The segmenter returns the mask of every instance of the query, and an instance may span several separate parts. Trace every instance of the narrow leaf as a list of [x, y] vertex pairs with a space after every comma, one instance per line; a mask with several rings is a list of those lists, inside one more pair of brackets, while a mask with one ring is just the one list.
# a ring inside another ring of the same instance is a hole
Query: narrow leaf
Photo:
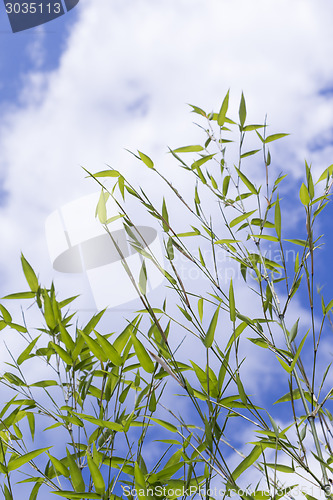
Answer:
[[216, 330], [220, 306], [218, 306], [212, 318], [205, 337], [204, 336], [203, 342], [206, 348], [210, 348], [212, 345], [214, 340], [215, 330]]
[[131, 332], [131, 335], [134, 348], [136, 354], [139, 361], [141, 365], [144, 369], [146, 371], [149, 373], [153, 373], [154, 369], [154, 364], [150, 358], [145, 348], [141, 342], [137, 339], [135, 335]]
[[44, 452], [50, 449], [52, 447], [48, 447], [39, 449], [29, 452], [24, 455], [22, 455], [13, 459], [14, 460], [9, 460], [8, 465], [8, 471], [12, 471], [18, 469], [18, 468], [32, 460]]
[[220, 127], [224, 124], [229, 103], [229, 89], [223, 101], [217, 118], [217, 122]]
[[32, 292], [37, 292], [39, 287], [37, 276], [31, 266], [25, 258], [22, 252], [21, 257], [21, 262], [24, 274], [28, 284]]
[[147, 167], [152, 169], [154, 168], [154, 164], [152, 160], [146, 155], [143, 153], [139, 151], [138, 152], [140, 157], [143, 162]]
[[245, 213], [242, 215], [232, 220], [229, 225], [231, 226], [229, 227], [233, 227], [238, 224], [244, 220], [248, 218], [254, 213], [257, 211], [255, 210], [253, 210], [253, 211]]

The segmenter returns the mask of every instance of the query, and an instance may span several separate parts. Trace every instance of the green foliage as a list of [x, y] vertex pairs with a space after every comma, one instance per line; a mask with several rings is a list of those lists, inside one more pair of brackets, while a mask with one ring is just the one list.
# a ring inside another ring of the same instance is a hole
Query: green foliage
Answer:
[[[171, 149], [170, 161], [175, 159], [193, 184], [194, 200], [190, 202], [158, 169], [149, 156], [139, 151], [134, 156], [164, 182], [170, 193], [155, 204], [145, 192], [130, 185], [120, 172], [111, 169], [89, 174], [103, 187], [95, 215], [111, 237], [109, 225], [115, 219], [122, 220], [131, 244], [143, 257], [138, 282], [123, 261], [143, 306], [118, 334], [111, 331], [102, 311], [83, 322], [72, 309], [75, 296], [59, 300], [54, 287], [44, 288], [23, 254], [20, 260], [29, 290], [6, 296], [3, 300], [26, 301], [41, 313], [43, 320], [36, 335], [32, 327], [15, 323], [7, 305], [0, 304], [0, 327], [24, 338], [23, 349], [1, 374], [0, 382], [10, 399], [0, 407], [0, 472], [4, 499], [12, 499], [14, 483], [19, 477], [32, 485], [30, 499], [35, 500], [46, 488], [61, 497], [71, 499], [117, 499], [124, 495], [130, 498], [135, 488], [139, 499], [172, 499], [197, 495], [208, 498], [204, 492], [217, 482], [227, 497], [235, 494], [244, 499], [280, 498], [293, 492], [299, 477], [326, 492], [332, 470], [331, 426], [333, 418], [328, 406], [332, 399], [332, 389], [327, 387], [330, 365], [317, 369], [324, 359], [321, 340], [326, 340], [333, 300], [323, 301], [317, 311], [314, 292], [314, 254], [319, 245], [314, 222], [329, 200], [333, 170], [331, 164], [314, 184], [310, 167], [306, 164], [306, 177], [299, 190], [300, 205], [305, 213], [305, 225], [289, 235], [284, 220], [286, 208], [279, 192], [284, 175], [270, 182], [271, 153], [266, 147], [288, 134], [266, 135], [266, 125], [248, 124], [245, 97], [241, 95], [238, 124], [229, 118], [229, 90], [218, 113], [207, 113], [197, 106], [190, 107], [205, 122], [203, 143]], [[261, 394], [248, 394], [245, 349], [250, 344], [261, 354], [278, 370], [281, 393], [273, 407], [263, 409]], [[143, 206], [163, 235], [167, 264], [160, 262], [147, 246], [142, 245], [131, 229], [137, 225], [128, 212], [129, 203]], [[148, 263], [155, 265], [165, 278], [167, 299], [160, 304], [147, 293]], [[310, 325], [305, 329], [301, 320], [289, 324], [288, 311], [293, 308], [295, 294], [304, 298], [304, 290], [308, 295]], [[259, 302], [260, 312], [249, 316], [248, 309], [239, 297], [239, 282], [234, 275], [239, 268], [242, 282]], [[249, 166], [261, 149], [263, 153], [262, 167], [266, 177], [265, 187], [252, 178]], [[196, 269], [200, 277], [196, 283], [183, 281], [178, 264], [179, 255]], [[239, 156], [228, 164], [228, 144], [234, 140], [233, 126], [239, 135]], [[49, 371], [41, 380], [29, 381], [29, 364], [35, 363]], [[118, 216], [108, 218], [108, 200], [117, 196], [117, 188], [120, 195]], [[181, 347], [183, 333], [190, 341], [197, 360], [188, 359]], [[290, 405], [290, 424], [285, 430], [279, 427], [279, 416], [286, 405]], [[229, 258], [228, 268], [234, 272], [232, 280], [218, 264], [219, 252]], [[185, 419], [178, 411], [179, 400], [186, 400], [191, 410]], [[243, 150], [249, 133], [258, 143], [258, 149]], [[35, 449], [36, 429], [47, 446]], [[185, 225], [185, 217], [174, 217], [174, 207], [189, 217], [189, 226]], [[247, 435], [250, 448], [239, 442], [239, 435]], [[239, 456], [236, 466], [229, 466], [235, 450]], [[281, 473], [290, 475], [292, 484], [285, 484]], [[296, 249], [291, 263], [287, 258], [287, 251]], [[267, 248], [275, 249], [269, 257], [266, 252]], [[320, 474], [311, 465], [315, 461]], [[114, 182], [111, 189], [104, 182]], [[149, 457], [154, 446], [153, 462]], [[209, 213], [213, 205], [218, 212]]]

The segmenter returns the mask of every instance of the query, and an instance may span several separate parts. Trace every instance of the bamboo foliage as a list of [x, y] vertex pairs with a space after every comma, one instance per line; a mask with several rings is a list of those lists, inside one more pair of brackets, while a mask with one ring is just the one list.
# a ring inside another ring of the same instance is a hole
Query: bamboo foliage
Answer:
[[[30, 500], [48, 490], [63, 498], [112, 498], [169, 499], [193, 497], [214, 498], [213, 488], [217, 488], [221, 497], [233, 496], [251, 500], [304, 497], [310, 500], [323, 494], [331, 498], [332, 430], [330, 364], [323, 368], [326, 353], [322, 346], [330, 340], [332, 300], [326, 301], [315, 289], [315, 255], [321, 243], [316, 231], [316, 220], [329, 201], [333, 170], [331, 165], [314, 181], [310, 167], [305, 163], [305, 179], [299, 189], [299, 203], [304, 213], [304, 229], [298, 228], [290, 235], [287, 229], [283, 186], [284, 174], [270, 180], [272, 143], [288, 135], [279, 133], [268, 135], [266, 125], [248, 124], [245, 97], [241, 96], [237, 123], [229, 118], [229, 91], [217, 113], [208, 113], [196, 106], [191, 106], [205, 135], [202, 143], [170, 149], [170, 159], [184, 170], [194, 191], [192, 200], [171, 182], [148, 155], [140, 151], [133, 156], [164, 183], [169, 192], [157, 205], [148, 193], [134, 186], [117, 170], [111, 169], [89, 174], [102, 188], [95, 215], [112, 239], [112, 222], [122, 220], [130, 245], [142, 256], [142, 267], [137, 281], [122, 255], [122, 261], [142, 304], [120, 333], [111, 332], [103, 320], [105, 310], [94, 315], [82, 326], [78, 313], [71, 313], [75, 297], [59, 300], [53, 284], [47, 288], [42, 287], [32, 267], [22, 254], [22, 266], [29, 290], [5, 297], [1, 306], [0, 329], [9, 328], [25, 339], [24, 349], [2, 374], [0, 381], [13, 396], [0, 409], [0, 469], [4, 499], [15, 498], [15, 480], [31, 484]], [[244, 347], [249, 343], [280, 371], [281, 393], [275, 402], [263, 407], [261, 394], [249, 394]], [[143, 207], [164, 236], [165, 261], [161, 263], [141, 237], [139, 241], [132, 229], [137, 225], [128, 208], [136, 203]], [[44, 322], [36, 336], [31, 327], [14, 322], [7, 303], [11, 300], [31, 302], [41, 313]], [[147, 291], [150, 263], [165, 277], [167, 299], [158, 304]], [[53, 371], [53, 377], [28, 384], [24, 368], [35, 357]], [[289, 314], [295, 306], [295, 294], [309, 312], [310, 322], [306, 329], [300, 319], [290, 325]], [[246, 287], [260, 306], [259, 317], [249, 315], [239, 296], [240, 287]], [[183, 279], [179, 265], [180, 256], [198, 272], [200, 287]], [[240, 279], [227, 279], [217, 263], [220, 251], [230, 259], [232, 269], [239, 270]], [[183, 334], [201, 353], [195, 360], [188, 358], [180, 343]], [[229, 162], [228, 147], [238, 133], [238, 157]], [[183, 217], [176, 217], [170, 199], [191, 219], [190, 227], [183, 227]], [[263, 171], [264, 183], [260, 186], [247, 167], [254, 164]], [[116, 200], [119, 215], [108, 218], [108, 199]], [[186, 419], [177, 409], [179, 397], [191, 409]], [[42, 439], [51, 445], [40, 448], [34, 445], [37, 430]], [[62, 433], [63, 448], [54, 445], [54, 433]], [[280, 422], [288, 404], [288, 425], [283, 429]], [[257, 150], [245, 147], [249, 136], [258, 143]], [[248, 439], [240, 443], [235, 428]], [[274, 250], [272, 259], [267, 256], [267, 245]], [[294, 249], [292, 263], [288, 257], [287, 249]], [[154, 448], [154, 461], [149, 459]]]

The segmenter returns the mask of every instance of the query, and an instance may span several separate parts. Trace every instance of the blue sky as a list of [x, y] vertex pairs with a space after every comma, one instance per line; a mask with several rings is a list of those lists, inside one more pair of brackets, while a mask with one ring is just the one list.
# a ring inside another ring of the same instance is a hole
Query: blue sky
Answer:
[[[268, 2], [261, 0], [230, 2], [223, 0], [172, 0], [157, 2], [150, 0], [130, 0], [126, 3], [120, 0], [83, 0], [69, 13], [41, 27], [12, 35], [4, 10], [0, 16], [0, 167], [1, 190], [0, 223], [4, 235], [0, 250], [1, 295], [14, 292], [26, 287], [18, 267], [21, 249], [45, 283], [53, 277], [64, 294], [81, 291], [83, 308], [92, 301], [92, 294], [85, 277], [63, 276], [52, 271], [45, 234], [45, 220], [62, 206], [97, 191], [92, 182], [85, 179], [81, 165], [93, 171], [102, 170], [107, 163], [124, 172], [133, 182], [153, 191], [152, 195], [159, 204], [162, 192], [154, 189], [149, 172], [139, 169], [137, 162], [123, 148], [144, 150], [163, 170], [170, 169], [166, 146], [175, 147], [200, 140], [200, 131], [193, 126], [187, 103], [217, 110], [227, 90], [231, 89], [231, 115], [237, 116], [240, 93], [244, 90], [250, 122], [261, 123], [268, 114], [269, 132], [290, 132], [290, 136], [272, 148], [275, 174], [282, 170], [289, 175], [284, 194], [288, 203], [287, 232], [299, 229], [303, 216], [302, 208], [295, 205], [295, 187], [301, 184], [305, 157], [312, 164], [315, 177], [333, 162], [332, 126], [333, 122], [333, 38], [331, 32], [332, 4], [325, 0], [319, 4], [313, 0]], [[329, 207], [317, 232], [326, 232], [327, 245], [318, 258], [319, 284], [325, 284], [324, 293], [328, 303], [331, 298], [331, 224], [333, 212]], [[172, 167], [170, 171], [180, 189], [188, 190], [183, 177]], [[255, 163], [251, 163], [251, 173], [258, 182], [263, 178]], [[253, 378], [253, 389], [263, 374], [259, 371]], [[302, 303], [294, 315], [303, 315]], [[255, 357], [249, 365], [256, 366]], [[274, 376], [266, 372], [270, 381]]]

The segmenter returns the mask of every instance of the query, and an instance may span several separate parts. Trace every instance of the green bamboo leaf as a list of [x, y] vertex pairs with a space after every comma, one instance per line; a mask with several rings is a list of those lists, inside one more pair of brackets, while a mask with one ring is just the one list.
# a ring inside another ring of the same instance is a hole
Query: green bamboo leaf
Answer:
[[332, 176], [333, 172], [333, 164], [326, 168], [320, 177], [317, 182], [319, 182], [323, 180], [324, 180], [328, 179], [326, 178]]
[[283, 464], [271, 463], [264, 462], [266, 463], [264, 464], [268, 467], [272, 468], [277, 471], [287, 473], [294, 473], [295, 471], [294, 467], [287, 466]]
[[224, 357], [224, 359], [221, 365], [218, 376], [218, 390], [220, 391], [222, 388], [225, 377], [229, 364], [229, 360], [231, 349], [227, 347], [227, 351]]
[[236, 381], [238, 389], [239, 395], [243, 404], [246, 405], [247, 405], [247, 397], [242, 383], [238, 374], [236, 374]]
[[304, 344], [306, 340], [308, 334], [310, 330], [308, 330], [308, 331], [303, 338], [297, 350], [294, 358], [292, 362], [290, 367], [290, 371], [292, 371], [294, 368], [302, 350]]
[[42, 485], [42, 482], [37, 482], [33, 487], [29, 497], [29, 500], [36, 500], [37, 496], [39, 490]]
[[70, 355], [61, 347], [53, 342], [50, 342], [50, 345], [64, 362], [68, 365], [71, 366], [73, 363], [73, 361]]
[[[264, 125], [248, 125], [243, 128], [244, 131], [253, 131], [264, 127]], [[258, 151], [260, 151], [259, 149]]]
[[[262, 150], [260, 149], [256, 149], [258, 150], [252, 150], [242, 154], [240, 157], [241, 159], [242, 157], [242, 159], [246, 157], [251, 156], [259, 152], [260, 151]], [[245, 132], [246, 127], [243, 129]]]
[[291, 329], [289, 335], [290, 342], [291, 342], [296, 338], [298, 330], [298, 327], [299, 319], [298, 319]]
[[145, 348], [141, 342], [137, 339], [135, 335], [131, 332], [131, 336], [135, 352], [139, 361], [141, 365], [144, 369], [146, 371], [149, 373], [153, 373], [154, 371], [154, 364], [150, 358]]
[[104, 314], [106, 310], [105, 308], [104, 310], [93, 316], [92, 317], [85, 327], [83, 328], [83, 332], [88, 335], [90, 334], [97, 325], [100, 320]]
[[154, 164], [152, 160], [146, 155], [143, 153], [139, 151], [138, 152], [140, 157], [143, 162], [148, 168], [152, 169], [154, 168]]
[[116, 366], [121, 366], [122, 364], [122, 359], [113, 345], [102, 335], [95, 331], [95, 334], [99, 343], [105, 354], [112, 363]]
[[87, 461], [91, 476], [95, 489], [96, 493], [103, 495], [105, 492], [105, 483], [102, 475], [98, 467], [90, 455], [87, 456]]
[[7, 295], [1, 298], [8, 300], [23, 299], [30, 299], [35, 297], [36, 296], [36, 292], [17, 292], [19, 293], [15, 293]]
[[279, 200], [279, 196], [277, 196], [277, 198], [275, 206], [275, 228], [279, 241], [281, 240], [281, 214]]
[[8, 471], [12, 471], [17, 469], [23, 465], [27, 463], [46, 451], [47, 451], [52, 447], [50, 446], [48, 447], [39, 449], [29, 452], [24, 455], [19, 456], [9, 460], [7, 468], [8, 468]]
[[73, 351], [75, 347], [75, 344], [73, 340], [69, 334], [66, 329], [60, 321], [58, 325], [59, 327], [60, 333], [60, 337], [61, 341], [65, 344], [67, 350], [69, 351]]
[[316, 500], [318, 499], [314, 497], [309, 494], [304, 493], [304, 497], [305, 496], [307, 500]]
[[60, 309], [61, 309], [72, 302], [77, 298], [80, 296], [78, 295], [74, 296], [68, 298], [64, 300], [59, 302], [59, 305]]
[[236, 319], [236, 311], [235, 304], [234, 291], [233, 286], [232, 279], [230, 280], [229, 293], [229, 302], [230, 316], [230, 320], [234, 323]]
[[238, 224], [244, 220], [248, 218], [254, 213], [257, 211], [255, 210], [248, 212], [238, 217], [237, 217], [230, 222], [229, 226], [232, 227], [233, 227]]
[[277, 356], [277, 358], [279, 362], [285, 371], [289, 374], [291, 373], [290, 366], [291, 365], [289, 365], [283, 361], [280, 357]]
[[231, 335], [228, 343], [226, 347], [226, 349], [230, 349], [229, 348], [233, 343], [241, 334], [248, 325], [247, 323], [243, 321], [243, 322], [238, 325], [235, 330]]
[[32, 384], [30, 384], [30, 387], [44, 387], [55, 386], [59, 384], [54, 380], [44, 380], [42, 381], [36, 382]]
[[[184, 462], [181, 461], [168, 467], [165, 467], [157, 473], [153, 475], [150, 476], [150, 480], [153, 480], [153, 482], [162, 481], [166, 481], [170, 479], [180, 468], [184, 466]], [[173, 441], [173, 444], [180, 444], [178, 441], [174, 440], [164, 440], [164, 442], [169, 441]]]
[[22, 380], [16, 375], [9, 372], [5, 372], [3, 375], [3, 376], [9, 383], [14, 385], [17, 386], [22, 386], [26, 385], [24, 381]]
[[245, 471], [259, 458], [262, 453], [262, 447], [260, 446], [255, 446], [247, 456], [236, 468], [233, 472], [232, 475], [233, 480], [235, 480]]
[[258, 192], [254, 186], [244, 174], [236, 167], [235, 166], [235, 170], [236, 170], [238, 175], [243, 182], [246, 186], [251, 192], [252, 193], [257, 195], [258, 193]]
[[223, 183], [222, 190], [223, 196], [226, 196], [227, 194], [230, 181], [230, 176], [228, 175], [227, 177], [226, 175], [223, 181]]
[[16, 329], [14, 330], [24, 333], [28, 332], [27, 331], [27, 330], [24, 326], [13, 323], [12, 323], [9, 325], [11, 329]]
[[214, 154], [212, 154], [204, 156], [198, 160], [192, 163], [191, 167], [192, 169], [196, 169], [199, 167], [200, 167], [215, 156], [215, 152]]
[[116, 422], [114, 422], [107, 420], [98, 419], [89, 415], [83, 414], [76, 412], [72, 412], [76, 415], [81, 419], [86, 420], [100, 427], [104, 427], [113, 431], [120, 432], [124, 430], [122, 425]]
[[308, 190], [309, 195], [311, 200], [313, 200], [315, 194], [314, 189], [313, 179], [312, 177], [311, 170], [306, 161], [305, 160], [306, 174]]
[[139, 462], [136, 462], [134, 468], [135, 489], [139, 500], [147, 500], [150, 498], [147, 494], [147, 489], [145, 480], [144, 475], [138, 463]]
[[251, 221], [251, 225], [260, 226], [260, 227], [275, 228], [275, 225], [269, 221], [258, 218], [253, 218]]
[[117, 171], [112, 169], [108, 170], [100, 171], [98, 172], [93, 174], [93, 177], [119, 177], [120, 175], [121, 174]]
[[5, 322], [7, 323], [11, 323], [12, 321], [12, 317], [7, 309], [1, 304], [0, 305], [0, 311]]
[[43, 290], [44, 308], [44, 317], [48, 327], [52, 330], [56, 328], [57, 324], [57, 322], [55, 318], [50, 297], [46, 289]]
[[130, 334], [133, 329], [133, 325], [132, 324], [128, 324], [122, 332], [115, 340], [113, 344], [119, 355], [121, 355], [123, 351], [123, 350], [127, 343], [130, 337]]
[[117, 215], [107, 219], [106, 224], [109, 224], [115, 221], [120, 219], [121, 218], [125, 217], [125, 214], [119, 214]]
[[267, 413], [273, 428], [274, 433], [277, 438], [279, 438], [279, 430], [277, 425], [275, 421], [267, 411]]
[[217, 122], [220, 127], [222, 127], [225, 121], [227, 110], [228, 112], [229, 98], [229, 89], [223, 101], [217, 118]]
[[204, 149], [202, 146], [198, 145], [195, 145], [191, 146], [187, 146], [178, 148], [172, 151], [175, 153], [195, 152], [199, 152], [203, 150]]
[[17, 359], [18, 366], [19, 365], [20, 365], [27, 359], [28, 359], [31, 352], [36, 343], [40, 337], [40, 334], [39, 336], [35, 338], [32, 342], [31, 341], [25, 350], [21, 353]]
[[157, 403], [156, 399], [155, 390], [152, 390], [149, 400], [149, 403], [148, 408], [150, 412], [154, 413], [156, 411]]
[[31, 437], [32, 441], [34, 441], [35, 431], [35, 418], [34, 413], [30, 412], [27, 412], [26, 414], [29, 426]]
[[51, 491], [51, 493], [53, 493], [64, 498], [72, 500], [93, 499], [101, 500], [101, 495], [97, 494], [98, 493], [84, 492], [63, 491]]
[[265, 143], [266, 144], [279, 139], [285, 137], [289, 135], [289, 134], [284, 133], [280, 133], [278, 134], [274, 134], [267, 137], [266, 138], [264, 141]]
[[193, 112], [205, 117], [206, 117], [206, 115], [205, 111], [198, 107], [190, 104], [188, 105], [192, 108], [191, 112]]
[[1, 320], [0, 321], [0, 331], [7, 327], [8, 325], [5, 321]]
[[76, 492], [80, 492], [85, 490], [85, 485], [80, 468], [79, 467], [73, 457], [69, 452], [67, 448], [66, 449], [67, 457], [67, 461], [69, 468], [70, 473], [70, 477], [73, 487]]
[[307, 187], [306, 187], [304, 183], [302, 183], [300, 190], [299, 196], [301, 201], [304, 206], [308, 206], [310, 202], [310, 198]]
[[246, 104], [244, 96], [242, 91], [239, 109], [239, 116], [241, 128], [243, 128], [244, 124], [246, 120], [246, 114], [247, 116], [246, 108]]
[[163, 230], [166, 232], [170, 231], [169, 230], [169, 218], [165, 199], [163, 196], [162, 212], [163, 222], [162, 220]]
[[32, 292], [36, 293], [38, 290], [39, 286], [37, 277], [34, 271], [31, 266], [25, 258], [22, 252], [21, 254], [21, 262], [24, 274], [27, 282]]
[[198, 301], [198, 311], [200, 319], [201, 323], [202, 322], [203, 316], [203, 298], [201, 297]]
[[98, 342], [93, 339], [88, 335], [87, 335], [82, 331], [80, 331], [80, 333], [84, 339], [85, 342], [91, 351], [100, 361], [105, 362], [108, 360], [107, 356], [104, 351], [102, 347], [98, 344]]
[[5, 500], [14, 500], [12, 495], [9, 489], [5, 483], [3, 489]]
[[211, 347], [213, 343], [214, 339], [215, 331], [217, 326], [218, 318], [220, 308], [220, 304], [214, 313], [207, 331], [206, 335], [203, 339], [203, 343], [207, 349]]
[[119, 397], [120, 404], [121, 402], [122, 404], [125, 400], [131, 387], [131, 384], [129, 384], [122, 392]]
[[164, 420], [159, 419], [152, 417], [146, 416], [146, 418], [148, 418], [154, 422], [170, 431], [175, 433], [179, 431], [178, 430], [176, 426]]
[[216, 241], [215, 240], [214, 244], [227, 244], [227, 245], [239, 242], [241, 242], [241, 240], [229, 239], [221, 239]]
[[139, 289], [142, 295], [146, 295], [147, 287], [147, 272], [146, 267], [145, 260], [143, 260], [139, 276], [139, 281], [138, 283]]
[[123, 199], [124, 201], [125, 199], [125, 179], [121, 174], [118, 179], [118, 186]]
[[63, 463], [63, 462], [52, 456], [51, 454], [47, 453], [48, 456], [57, 473], [66, 477], [69, 477], [70, 473], [68, 469]]
[[253, 234], [252, 236], [259, 239], [263, 239], [275, 242], [278, 242], [279, 240], [278, 238], [270, 235], [257, 235]]
[[96, 214], [101, 224], [106, 224], [107, 220], [107, 212], [106, 203], [108, 199], [109, 195], [102, 188], [100, 196], [96, 209]]
[[308, 246], [308, 242], [306, 240], [298, 239], [286, 239], [283, 241], [287, 241], [297, 245], [305, 247]]

